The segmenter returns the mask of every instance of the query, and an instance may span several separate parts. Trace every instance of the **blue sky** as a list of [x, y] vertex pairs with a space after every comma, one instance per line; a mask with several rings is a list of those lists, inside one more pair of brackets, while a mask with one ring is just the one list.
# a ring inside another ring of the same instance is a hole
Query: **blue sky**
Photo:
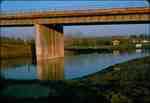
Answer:
[[[2, 0], [0, 6], [1, 4], [1, 11], [4, 12], [9, 12], [28, 11], [33, 11], [38, 10], [36, 11], [42, 10], [40, 11], [55, 10], [69, 10], [88, 9], [107, 8], [112, 8], [131, 7], [148, 7], [149, 5], [148, 1], [136, 0], [117, 0], [111, 1], [113, 0], [101, 1], [96, 0], [98, 1], [78, 0], [74, 1], [64, 0], [60, 1], [36, 0]], [[83, 26], [72, 26], [64, 27], [64, 31], [66, 35], [75, 34], [80, 32], [84, 35], [87, 36], [92, 34], [94, 36], [114, 35], [124, 35], [140, 33], [144, 33], [148, 34], [149, 32], [149, 24], [134, 24], [130, 25], [109, 25]], [[14, 27], [12, 28], [1, 28], [1, 34], [3, 35], [7, 35], [23, 37], [30, 36], [34, 34], [34, 29], [33, 27], [21, 28]], [[25, 31], [27, 32], [22, 32]]]
[[2, 0], [1, 5], [1, 10], [4, 11], [22, 11], [39, 10], [62, 10], [79, 9], [86, 9], [103, 8], [109, 8], [130, 7], [138, 7], [149, 6], [148, 2], [145, 0], [106, 0], [108, 1], [102, 0], [73, 0], [75, 1], [71, 0]]

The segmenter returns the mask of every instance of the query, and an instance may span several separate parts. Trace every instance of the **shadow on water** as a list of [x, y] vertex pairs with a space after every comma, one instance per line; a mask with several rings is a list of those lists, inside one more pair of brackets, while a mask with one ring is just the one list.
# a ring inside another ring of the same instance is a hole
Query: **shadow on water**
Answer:
[[84, 54], [97, 53], [112, 53], [113, 50], [111, 49], [99, 49], [101, 50], [97, 49], [70, 49], [65, 51], [68, 53], [72, 53], [74, 55]]
[[35, 43], [32, 43], [31, 45], [32, 57], [32, 64], [36, 64], [36, 58], [37, 60], [36, 55], [36, 50]]

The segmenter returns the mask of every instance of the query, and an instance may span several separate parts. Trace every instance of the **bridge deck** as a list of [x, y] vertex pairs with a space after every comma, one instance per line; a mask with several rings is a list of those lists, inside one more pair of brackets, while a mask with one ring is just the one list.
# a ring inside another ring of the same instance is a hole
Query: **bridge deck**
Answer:
[[119, 8], [105, 9], [81, 10], [63, 11], [52, 11], [34, 12], [30, 12], [14, 13], [6, 14], [8, 13], [2, 14], [1, 12], [0, 17], [0, 26], [27, 26], [37, 24], [58, 24], [67, 25], [86, 24], [96, 24], [101, 23], [99, 24], [116, 23], [131, 23], [129, 22], [135, 23], [141, 23], [139, 22], [145, 23], [149, 23], [150, 21], [150, 8], [146, 7], [136, 7], [132, 8]]
[[150, 8], [146, 7], [136, 7], [132, 8], [121, 8], [105, 9], [95, 9], [91, 10], [93, 9], [89, 10], [79, 10], [63, 11], [47, 11], [37, 12], [39, 11], [35, 12], [23, 12], [15, 13], [11, 13], [7, 14], [9, 13], [0, 14], [0, 19], [15, 19], [24, 18], [22, 19], [29, 18], [38, 18], [53, 17], [67, 17], [72, 16], [70, 17], [75, 16], [90, 16], [95, 15], [93, 16], [100, 15], [110, 15], [125, 14], [141, 14], [150, 13]]

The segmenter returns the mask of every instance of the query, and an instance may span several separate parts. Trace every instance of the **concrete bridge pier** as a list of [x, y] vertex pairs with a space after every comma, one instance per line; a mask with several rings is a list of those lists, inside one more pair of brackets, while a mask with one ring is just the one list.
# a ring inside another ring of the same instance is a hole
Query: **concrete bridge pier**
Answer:
[[36, 40], [35, 38], [36, 46], [36, 54], [37, 60], [46, 59], [51, 59], [59, 57], [64, 57], [64, 42], [63, 27], [62, 25], [54, 25], [56, 24], [51, 25], [35, 24], [36, 30]]

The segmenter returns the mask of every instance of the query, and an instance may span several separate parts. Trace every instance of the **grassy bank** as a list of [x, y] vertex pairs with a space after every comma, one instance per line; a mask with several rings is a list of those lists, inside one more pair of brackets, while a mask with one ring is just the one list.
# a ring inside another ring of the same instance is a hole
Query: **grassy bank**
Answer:
[[[117, 50], [126, 51], [138, 49], [138, 48], [135, 47], [135, 45], [131, 45], [127, 44], [129, 45], [117, 45], [119, 46], [106, 45], [92, 46], [75, 46], [65, 47], [65, 50], [75, 51], [79, 51], [79, 50], [83, 51], [81, 50]], [[144, 46], [139, 49], [145, 49], [150, 48], [150, 44], [144, 44], [146, 45], [142, 45]]]
[[136, 48], [132, 45], [124, 45], [122, 46], [99, 46], [93, 47], [95, 46], [91, 47], [85, 46], [84, 47], [80, 46], [74, 47], [66, 47], [65, 50], [68, 51], [81, 52], [85, 52], [83, 51], [87, 52], [85, 51], [89, 52], [87, 51], [96, 52], [114, 52], [112, 51], [117, 50], [121, 52], [126, 52], [126, 51], [130, 52], [131, 51], [135, 51]]
[[111, 103], [149, 103], [150, 101], [150, 74], [149, 76], [150, 68], [150, 56], [140, 59], [138, 59], [130, 61], [120, 64], [115, 65], [110, 67], [106, 69], [101, 72], [98, 72], [92, 75], [88, 76], [83, 79], [83, 81], [89, 81], [94, 83], [97, 85], [96, 88], [101, 87], [99, 86], [105, 85], [107, 86], [102, 88], [104, 89], [100, 88], [101, 89], [105, 91], [101, 92], [108, 98]]

